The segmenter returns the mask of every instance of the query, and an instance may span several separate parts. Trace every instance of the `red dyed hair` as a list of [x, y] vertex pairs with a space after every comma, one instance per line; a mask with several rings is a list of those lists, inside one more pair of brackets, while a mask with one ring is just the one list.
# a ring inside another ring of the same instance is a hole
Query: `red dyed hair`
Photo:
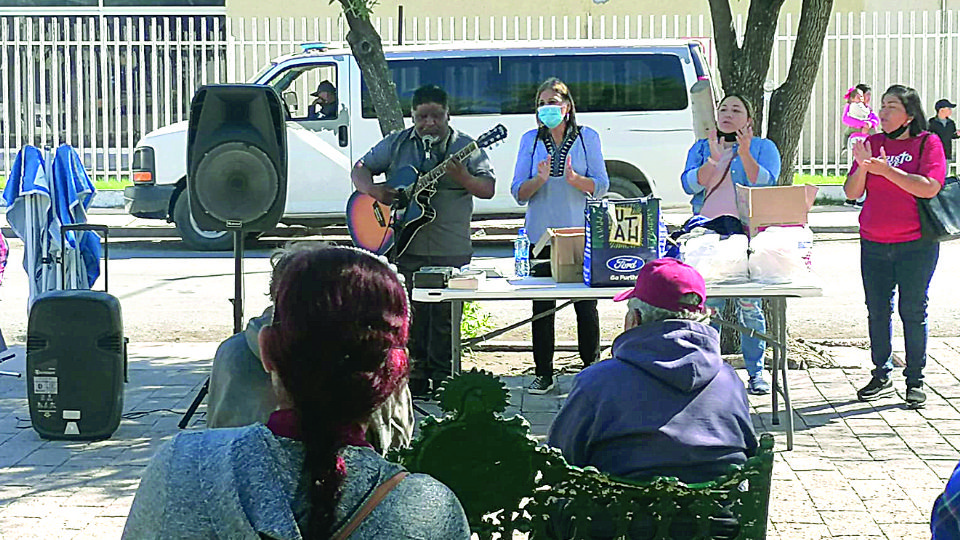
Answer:
[[406, 293], [398, 275], [384, 261], [365, 251], [347, 247], [321, 247], [293, 253], [278, 276], [273, 324], [264, 329], [262, 354], [273, 363], [298, 415], [306, 454], [304, 468], [310, 479], [311, 512], [307, 538], [329, 538], [345, 470], [337, 454], [344, 444], [342, 435], [347, 427], [364, 422], [406, 379], [409, 369], [406, 351], [409, 327], [409, 312]]

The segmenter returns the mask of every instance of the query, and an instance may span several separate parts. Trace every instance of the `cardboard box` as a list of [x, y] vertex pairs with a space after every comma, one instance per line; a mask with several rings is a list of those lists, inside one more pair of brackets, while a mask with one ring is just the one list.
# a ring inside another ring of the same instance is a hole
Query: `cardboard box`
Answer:
[[740, 218], [748, 235], [752, 237], [765, 228], [774, 225], [807, 225], [808, 213], [813, 205], [818, 191], [817, 187], [812, 185], [792, 186], [752, 187], [736, 185], [737, 205]]
[[538, 241], [534, 247], [534, 254], [540, 253], [545, 246], [551, 245], [550, 258], [551, 273], [554, 280], [559, 283], [568, 282], [580, 282], [582, 278], [585, 237], [584, 227], [555, 228], [548, 228]]
[[585, 208], [586, 226], [586, 237], [583, 274], [584, 283], [590, 287], [605, 286], [627, 287], [633, 284], [642, 265], [659, 257], [663, 251], [666, 231], [662, 226], [659, 199], [653, 198], [615, 200], [605, 199], [588, 201]]

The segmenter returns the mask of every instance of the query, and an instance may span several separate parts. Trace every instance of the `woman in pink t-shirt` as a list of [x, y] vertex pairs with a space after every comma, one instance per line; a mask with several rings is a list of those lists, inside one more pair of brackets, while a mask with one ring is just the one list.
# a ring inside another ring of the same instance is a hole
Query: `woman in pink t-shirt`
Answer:
[[908, 408], [921, 408], [927, 398], [922, 390], [923, 371], [926, 361], [928, 287], [939, 257], [939, 242], [922, 238], [916, 198], [930, 198], [936, 195], [944, 184], [945, 160], [941, 140], [926, 131], [926, 122], [920, 99], [915, 89], [895, 84], [885, 92], [879, 114], [882, 132], [855, 143], [853, 150], [854, 162], [844, 186], [847, 199], [855, 199], [867, 192], [859, 219], [861, 242], [861, 272], [868, 314], [868, 325], [874, 369], [869, 383], [858, 391], [860, 401], [869, 401], [892, 393], [892, 316], [894, 291], [899, 293], [899, 314], [903, 325], [905, 348], [906, 403]]

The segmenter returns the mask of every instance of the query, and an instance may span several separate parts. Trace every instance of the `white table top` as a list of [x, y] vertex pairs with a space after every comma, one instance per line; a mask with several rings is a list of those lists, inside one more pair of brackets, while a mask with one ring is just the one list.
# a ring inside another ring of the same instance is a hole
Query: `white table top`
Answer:
[[[630, 287], [628, 283], [621, 287], [588, 287], [581, 282], [575, 283], [555, 283], [552, 278], [531, 278], [518, 279], [491, 278], [485, 280], [477, 290], [448, 289], [414, 289], [412, 295], [414, 301], [431, 303], [456, 300], [468, 301], [485, 300], [571, 299], [612, 299], [617, 293]], [[756, 283], [743, 283], [739, 284], [707, 284], [707, 297], [809, 297], [822, 296], [822, 289], [813, 283], [790, 283], [777, 285]]]

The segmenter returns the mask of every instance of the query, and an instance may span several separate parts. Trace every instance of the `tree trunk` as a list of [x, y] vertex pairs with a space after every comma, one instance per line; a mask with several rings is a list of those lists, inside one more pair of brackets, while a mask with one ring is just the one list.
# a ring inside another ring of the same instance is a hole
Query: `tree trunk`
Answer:
[[824, 38], [830, 19], [834, 0], [803, 0], [797, 39], [790, 65], [788, 76], [782, 85], [773, 92], [769, 109], [768, 138], [776, 144], [781, 154], [782, 166], [778, 183], [783, 186], [792, 184], [797, 153], [799, 137], [808, 107], [812, 88], [816, 78], [824, 44]]
[[377, 116], [382, 135], [404, 129], [403, 116], [397, 92], [384, 55], [380, 36], [370, 22], [369, 18], [358, 15], [353, 3], [358, 0], [340, 0], [346, 20], [350, 29], [346, 37], [355, 58], [360, 68]]
[[751, 0], [748, 15], [746, 28], [742, 46], [738, 45], [729, 0], [710, 0], [710, 5], [722, 87], [725, 95], [740, 94], [750, 101], [755, 111], [754, 122], [755, 133], [760, 137], [763, 123], [763, 87], [769, 67], [776, 31], [778, 16], [784, 0]]
[[[781, 154], [781, 174], [778, 180], [779, 185], [792, 184], [798, 141], [809, 102], [810, 93], [817, 74], [834, 0], [803, 0], [799, 28], [787, 78], [782, 85], [773, 92], [769, 108], [768, 132], [766, 136], [776, 144]], [[763, 107], [763, 88], [774, 44], [778, 19], [784, 0], [751, 0], [745, 33], [742, 46], [738, 45], [729, 0], [709, 0], [722, 87], [725, 94], [737, 93], [747, 97], [755, 108], [754, 128], [757, 135], [761, 135]], [[739, 334], [725, 328], [721, 332], [721, 349], [725, 355], [739, 352]], [[736, 320], [735, 314], [728, 305], [722, 316]], [[764, 312], [769, 317], [769, 302], [764, 302]]]

